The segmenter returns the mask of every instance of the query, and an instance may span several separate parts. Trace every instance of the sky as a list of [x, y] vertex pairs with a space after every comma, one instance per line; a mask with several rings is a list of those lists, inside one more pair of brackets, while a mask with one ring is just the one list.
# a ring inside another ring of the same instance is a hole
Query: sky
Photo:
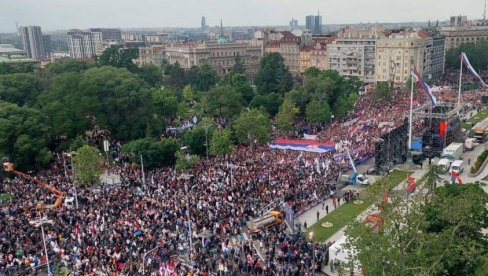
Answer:
[[103, 27], [117, 27], [121, 28], [142, 27], [200, 27], [201, 16], [206, 16], [208, 26], [216, 26], [222, 18], [224, 26], [268, 26], [287, 25], [291, 18], [298, 19], [300, 25], [304, 25], [306, 15], [315, 14], [319, 11], [323, 17], [322, 24], [336, 24], [378, 22], [402, 22], [446, 20], [453, 15], [467, 15], [469, 19], [482, 18], [484, 4], [484, 0], [409, 0], [405, 1], [391, 0], [0, 0], [0, 32], [14, 32], [16, 21], [20, 25], [40, 25], [44, 31], [76, 28]]

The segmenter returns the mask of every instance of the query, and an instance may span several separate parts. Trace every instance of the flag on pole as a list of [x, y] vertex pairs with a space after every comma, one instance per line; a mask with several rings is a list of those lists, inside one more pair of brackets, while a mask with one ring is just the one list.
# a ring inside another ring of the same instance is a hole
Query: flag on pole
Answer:
[[422, 89], [428, 96], [433, 106], [434, 104], [434, 107], [437, 103], [437, 100], [433, 94], [432, 93], [429, 86], [424, 82], [416, 68], [417, 67], [414, 67], [411, 73], [412, 77], [416, 79]]
[[466, 54], [463, 52], [461, 55], [461, 60], [467, 68], [472, 75], [480, 80], [481, 83], [485, 86], [486, 86], [485, 82], [483, 80], [472, 66], [470, 63], [468, 58]]

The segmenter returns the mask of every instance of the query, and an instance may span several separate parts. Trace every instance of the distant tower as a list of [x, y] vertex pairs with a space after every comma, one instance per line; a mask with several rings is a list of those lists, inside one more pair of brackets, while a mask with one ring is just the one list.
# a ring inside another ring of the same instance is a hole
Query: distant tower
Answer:
[[484, 7], [483, 20], [486, 20], [486, 12], [487, 6], [486, 8], [487, 2], [487, 0], [485, 0]]
[[205, 16], [202, 16], [201, 21], [201, 31], [204, 32], [206, 31], [207, 27], [206, 20]]
[[218, 39], [218, 43], [221, 44], [227, 43], [227, 38], [224, 34], [222, 20], [221, 21], [220, 34]]

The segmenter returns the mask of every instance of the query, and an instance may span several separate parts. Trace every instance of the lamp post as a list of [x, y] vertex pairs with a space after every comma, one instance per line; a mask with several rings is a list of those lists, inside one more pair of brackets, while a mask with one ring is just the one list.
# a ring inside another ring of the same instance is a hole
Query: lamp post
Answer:
[[314, 232], [312, 231], [310, 231], [309, 234], [310, 239], [312, 243], [312, 258], [313, 256], [312, 263], [312, 275], [315, 275], [315, 260], [314, 245], [313, 238]]
[[205, 136], [206, 140], [205, 144], [206, 148], [206, 156], [207, 160], [209, 158], [208, 149], [208, 130], [211, 125], [212, 127], [212, 124], [208, 124], [203, 126], [205, 129]]
[[142, 174], [141, 173], [142, 178], [143, 186], [146, 187], [145, 180], [145, 175], [144, 168], [143, 157], [141, 153], [140, 158], [141, 162], [141, 166]]
[[192, 267], [192, 255], [191, 257], [192, 251], [192, 225], [190, 213], [189, 198], [189, 191], [195, 187], [188, 188], [188, 183], [187, 185], [186, 181], [190, 180], [193, 176], [192, 174], [183, 174], [177, 178], [179, 179], [177, 180], [184, 180], [185, 182], [186, 192], [186, 201], [187, 213], [187, 217], [189, 224], [189, 244], [190, 248], [189, 257], [190, 264]]
[[44, 251], [46, 258], [46, 262], [48, 274], [48, 276], [52, 276], [53, 275], [51, 272], [50, 267], [49, 263], [50, 264], [48, 253], [46, 245], [45, 237], [43, 225], [46, 224], [53, 224], [53, 221], [45, 217], [37, 220], [29, 221], [29, 224], [33, 225], [35, 227], [40, 227], [41, 229], [43, 243]]
[[159, 245], [154, 248], [148, 251], [143, 254], [142, 263], [142, 275], [146, 274], [145, 273], [145, 257], [150, 253], [156, 250], [161, 247], [163, 246], [161, 245]]

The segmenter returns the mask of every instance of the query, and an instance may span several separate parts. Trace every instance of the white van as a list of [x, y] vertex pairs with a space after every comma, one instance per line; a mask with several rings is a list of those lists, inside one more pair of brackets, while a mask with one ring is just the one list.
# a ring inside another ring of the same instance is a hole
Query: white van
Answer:
[[459, 174], [463, 172], [463, 161], [461, 160], [456, 160], [451, 164], [450, 171], [450, 172], [454, 171], [455, 173]]
[[445, 158], [440, 160], [439, 161], [437, 164], [443, 172], [448, 172], [450, 168], [451, 164], [451, 161], [448, 159]]

